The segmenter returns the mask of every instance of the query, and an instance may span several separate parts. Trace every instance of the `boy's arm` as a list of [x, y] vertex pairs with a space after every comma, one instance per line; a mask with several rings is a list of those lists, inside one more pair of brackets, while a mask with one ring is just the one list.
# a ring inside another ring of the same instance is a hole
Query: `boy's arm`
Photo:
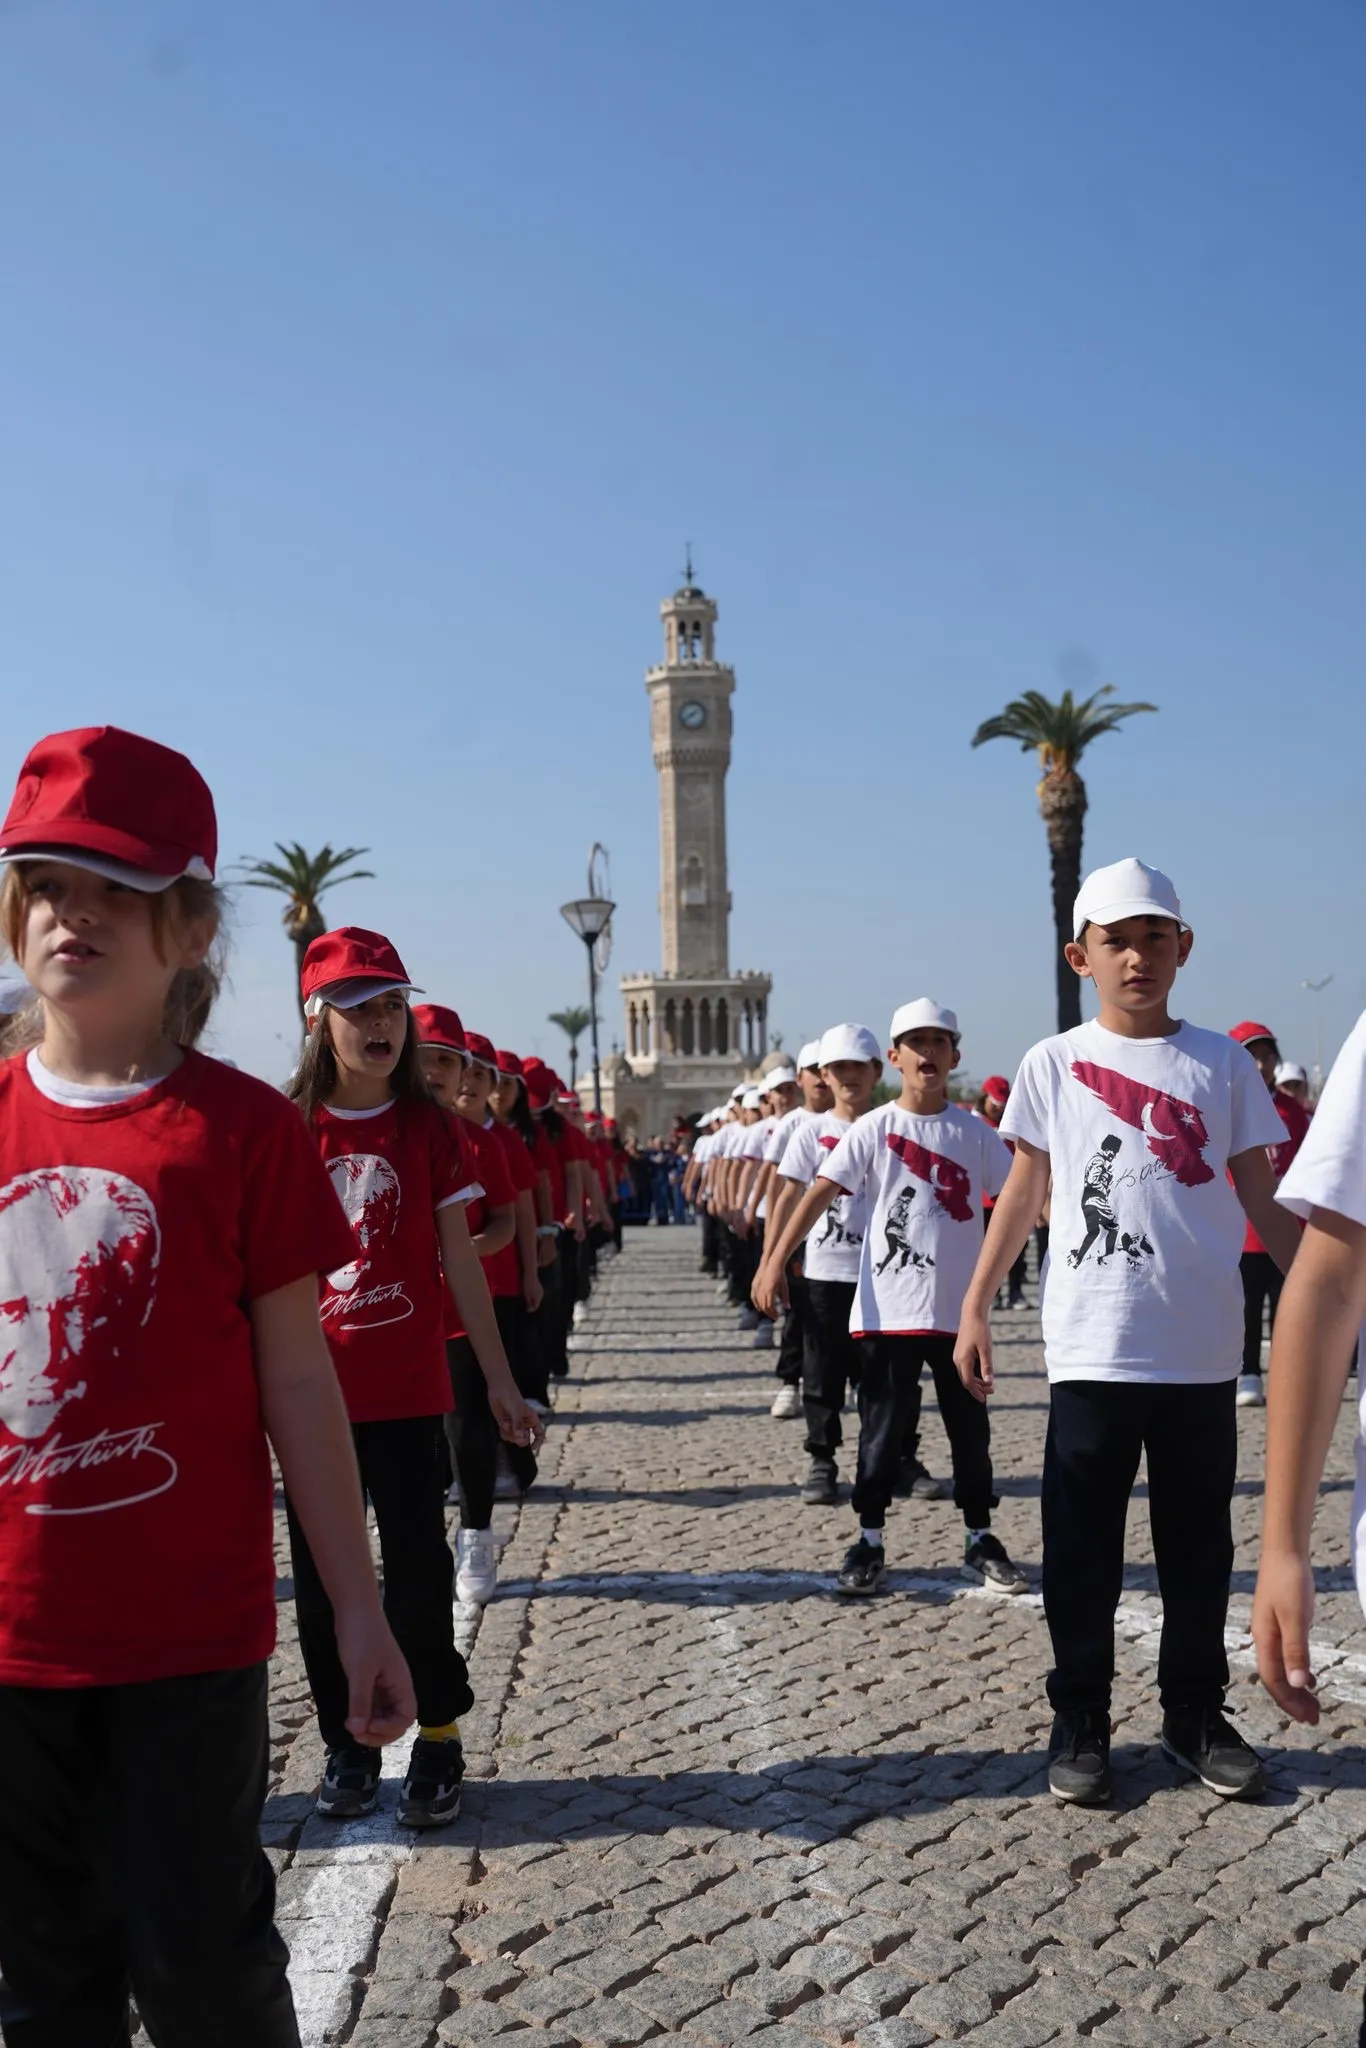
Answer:
[[984, 1243], [962, 1307], [954, 1361], [965, 1389], [983, 1403], [994, 1389], [989, 1309], [999, 1286], [1025, 1246], [1037, 1220], [1047, 1190], [1050, 1167], [1049, 1153], [1019, 1138], [1006, 1184], [992, 1211]]
[[1276, 1201], [1276, 1177], [1265, 1147], [1255, 1147], [1242, 1152], [1229, 1159], [1229, 1173], [1247, 1218], [1283, 1273], [1288, 1274], [1299, 1247], [1301, 1233], [1299, 1225], [1292, 1213]]
[[250, 1302], [256, 1369], [264, 1425], [279, 1462], [289, 1499], [302, 1527], [333, 1609], [337, 1646], [348, 1681], [347, 1729], [356, 1741], [374, 1748], [397, 1739], [416, 1717], [415, 1693], [408, 1668], [384, 1618], [366, 1530], [363, 1498], [348, 1419], [328, 1349], [319, 1324], [317, 1279], [310, 1275]]
[[760, 1161], [750, 1189], [748, 1202], [746, 1208], [746, 1222], [752, 1228], [757, 1221], [759, 1206], [769, 1191], [776, 1174], [776, 1168], [769, 1162]]
[[484, 1228], [469, 1239], [479, 1260], [491, 1258], [503, 1250], [512, 1242], [516, 1226], [516, 1211], [515, 1202], [487, 1208]]
[[831, 1180], [818, 1178], [800, 1197], [770, 1252], [765, 1257], [763, 1270], [756, 1280], [752, 1294], [756, 1306], [766, 1315], [774, 1316], [777, 1305], [786, 1299], [785, 1268], [798, 1244], [803, 1242], [820, 1218], [845, 1190]]
[[443, 1269], [447, 1284], [485, 1380], [490, 1408], [505, 1440], [536, 1449], [543, 1437], [543, 1430], [535, 1412], [525, 1403], [513, 1380], [494, 1313], [486, 1277], [472, 1243], [462, 1203], [454, 1202], [437, 1209], [436, 1217]]
[[1279, 1303], [1273, 1336], [1268, 1389], [1266, 1470], [1262, 1551], [1251, 1621], [1261, 1679], [1283, 1710], [1298, 1722], [1316, 1723], [1320, 1712], [1308, 1653], [1314, 1605], [1314, 1583], [1309, 1551], [1315, 1505], [1326, 1456], [1339, 1413], [1354, 1342], [1366, 1315], [1366, 1228], [1331, 1211], [1315, 1209], [1305, 1230]]

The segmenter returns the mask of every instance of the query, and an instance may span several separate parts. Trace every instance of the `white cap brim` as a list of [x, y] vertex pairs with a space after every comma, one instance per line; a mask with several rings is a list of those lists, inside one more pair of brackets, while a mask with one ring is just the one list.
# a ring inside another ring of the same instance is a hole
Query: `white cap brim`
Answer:
[[1183, 919], [1175, 915], [1170, 908], [1149, 900], [1134, 900], [1130, 899], [1101, 905], [1095, 908], [1087, 908], [1084, 914], [1074, 913], [1074, 942], [1080, 938], [1086, 926], [1093, 923], [1108, 927], [1130, 918], [1149, 917], [1163, 918], [1176, 923], [1179, 929], [1188, 929]]
[[51, 861], [74, 867], [145, 893], [162, 893], [183, 876], [151, 874], [122, 862], [72, 847], [23, 847], [12, 852], [0, 847], [0, 861], [17, 864]]
[[392, 993], [426, 993], [410, 983], [356, 980], [334, 984], [317, 992], [309, 998], [305, 1006], [306, 1016], [317, 1017], [325, 1006], [348, 1010], [359, 1007], [373, 998]]

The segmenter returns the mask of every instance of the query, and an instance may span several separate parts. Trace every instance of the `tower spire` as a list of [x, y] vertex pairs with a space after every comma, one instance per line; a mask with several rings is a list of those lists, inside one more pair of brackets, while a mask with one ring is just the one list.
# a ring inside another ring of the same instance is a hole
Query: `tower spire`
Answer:
[[684, 578], [686, 587], [692, 587], [694, 579], [693, 561], [691, 551], [691, 544], [689, 540], [685, 545], [685, 552], [686, 556]]

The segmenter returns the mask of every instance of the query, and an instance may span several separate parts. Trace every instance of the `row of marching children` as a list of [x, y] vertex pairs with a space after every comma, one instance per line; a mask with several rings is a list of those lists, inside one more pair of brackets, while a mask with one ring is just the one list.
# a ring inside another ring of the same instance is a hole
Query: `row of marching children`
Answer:
[[[787, 1313], [775, 1415], [805, 1413], [809, 1464], [802, 1501], [835, 1505], [844, 1399], [857, 1386], [861, 1436], [851, 1502], [859, 1529], [837, 1573], [842, 1593], [873, 1595], [887, 1582], [887, 1513], [896, 1494], [936, 1495], [917, 1453], [921, 1379], [928, 1369], [950, 1445], [954, 1501], [966, 1525], [960, 1570], [996, 1592], [1022, 1593], [1028, 1581], [992, 1530], [993, 1310], [1021, 1305], [1027, 1241], [1040, 1235], [1042, 1335], [1050, 1404], [1041, 1483], [1042, 1598], [1053, 1647], [1048, 1785], [1061, 1802], [1101, 1805], [1111, 1796], [1111, 1697], [1128, 1506], [1142, 1459], [1163, 1615], [1157, 1672], [1164, 1754], [1224, 1798], [1255, 1799], [1268, 1788], [1264, 1761], [1225, 1714], [1238, 1406], [1260, 1349], [1262, 1295], [1246, 1293], [1248, 1244], [1289, 1280], [1272, 1336], [1266, 1555], [1253, 1621], [1263, 1673], [1278, 1701], [1300, 1720], [1317, 1717], [1307, 1645], [1313, 1598], [1307, 1555], [1313, 1501], [1365, 1296], [1361, 1026], [1324, 1098], [1341, 1115], [1312, 1122], [1279, 1088], [1274, 1040], [1262, 1024], [1208, 1031], [1172, 1014], [1171, 997], [1194, 938], [1170, 878], [1132, 858], [1089, 874], [1077, 895], [1066, 962], [1095, 995], [1097, 1015], [1027, 1051], [1013, 1084], [993, 1076], [973, 1110], [949, 1099], [962, 1038], [956, 1013], [927, 997], [900, 1006], [891, 1021], [886, 1059], [901, 1081], [895, 1098], [874, 1107], [884, 1050], [871, 1030], [844, 1023], [709, 1120], [692, 1160], [692, 1194], [712, 1213], [702, 1249], [735, 1304], [748, 1292], [756, 1319]], [[1297, 1218], [1311, 1217], [1303, 1252]]]
[[[13, 1022], [0, 1076], [0, 1745], [7, 1759], [6, 1825], [0, 1833], [0, 2028], [28, 2048], [129, 2039], [129, 1995], [160, 2048], [296, 2048], [299, 2039], [258, 1824], [268, 1776], [267, 1668], [276, 1632], [272, 1453], [284, 1485], [300, 1643], [327, 1756], [317, 1811], [340, 1821], [375, 1805], [382, 1748], [417, 1723], [397, 1817], [414, 1828], [445, 1825], [457, 1812], [464, 1764], [458, 1722], [474, 1698], [453, 1629], [456, 1567], [444, 1524], [447, 1486], [460, 1502], [459, 1590], [479, 1600], [493, 1591], [492, 1505], [503, 1451], [518, 1491], [531, 1482], [571, 1324], [613, 1220], [611, 1146], [580, 1131], [576, 1101], [544, 1064], [498, 1051], [420, 993], [387, 937], [351, 927], [315, 939], [301, 962], [306, 1044], [285, 1093], [197, 1051], [224, 971], [214, 798], [183, 754], [111, 726], [49, 735], [25, 759], [0, 837], [0, 927], [33, 997]], [[373, 1509], [383, 1566], [382, 1600], [366, 1529]]]

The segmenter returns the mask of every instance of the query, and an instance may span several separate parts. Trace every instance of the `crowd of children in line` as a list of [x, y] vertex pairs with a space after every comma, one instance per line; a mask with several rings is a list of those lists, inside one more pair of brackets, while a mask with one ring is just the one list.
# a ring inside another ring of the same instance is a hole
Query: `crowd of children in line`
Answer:
[[[286, 1094], [197, 1052], [221, 973], [214, 800], [191, 762], [158, 744], [108, 726], [48, 736], [28, 754], [0, 835], [0, 929], [33, 994], [0, 1065], [0, 1738], [7, 1802], [0, 1842], [0, 2028], [16, 2048], [128, 2043], [130, 1993], [157, 2048], [297, 2048], [298, 2036], [258, 1826], [267, 1768], [266, 1672], [275, 1636], [272, 1451], [284, 1486], [301, 1645], [327, 1755], [318, 1811], [342, 1819], [374, 1805], [381, 1748], [416, 1725], [399, 1818], [439, 1826], [457, 1811], [470, 1677], [454, 1640], [453, 1597], [492, 1593], [491, 1505], [499, 1484], [526, 1486], [598, 1244], [611, 1238], [620, 1152], [543, 1063], [499, 1051], [422, 993], [383, 934], [347, 927], [315, 940], [303, 961], [306, 1045]], [[1051, 1409], [1043, 1478], [1043, 1598], [1054, 1647], [1049, 1783], [1060, 1798], [1093, 1803], [1107, 1796], [1110, 1691], [1125, 1512], [1143, 1451], [1164, 1615], [1159, 1671], [1165, 1748], [1220, 1793], [1253, 1796], [1264, 1767], [1223, 1714], [1244, 1228], [1288, 1278], [1272, 1352], [1264, 1561], [1253, 1620], [1264, 1678], [1288, 1713], [1312, 1721], [1310, 1532], [1315, 1494], [1366, 1295], [1366, 1019], [1352, 1036], [1275, 1200], [1289, 1120], [1241, 1043], [1172, 1019], [1167, 999], [1193, 940], [1167, 878], [1128, 860], [1083, 884], [1068, 959], [1097, 988], [1098, 1018], [1029, 1052], [1013, 1088], [988, 1083], [976, 1115], [947, 1100], [961, 1039], [955, 1014], [925, 998], [898, 1009], [889, 1034], [900, 1096], [872, 1108], [881, 1050], [862, 1026], [837, 1025], [699, 1143], [687, 1172], [705, 1253], [766, 1348], [786, 1302], [776, 1414], [805, 1413], [811, 1502], [835, 1499], [841, 1410], [857, 1382], [862, 1426], [844, 1590], [868, 1594], [884, 1581], [886, 1513], [897, 1491], [938, 1492], [917, 1453], [920, 1379], [928, 1366], [949, 1438], [967, 1571], [1008, 1593], [1024, 1579], [992, 1531], [990, 1310], [1046, 1212], [1059, 1245], [1042, 1302]], [[461, 1508], [455, 1559], [443, 1518], [448, 1484]], [[366, 1531], [373, 1508], [383, 1566], [382, 1602]]]

